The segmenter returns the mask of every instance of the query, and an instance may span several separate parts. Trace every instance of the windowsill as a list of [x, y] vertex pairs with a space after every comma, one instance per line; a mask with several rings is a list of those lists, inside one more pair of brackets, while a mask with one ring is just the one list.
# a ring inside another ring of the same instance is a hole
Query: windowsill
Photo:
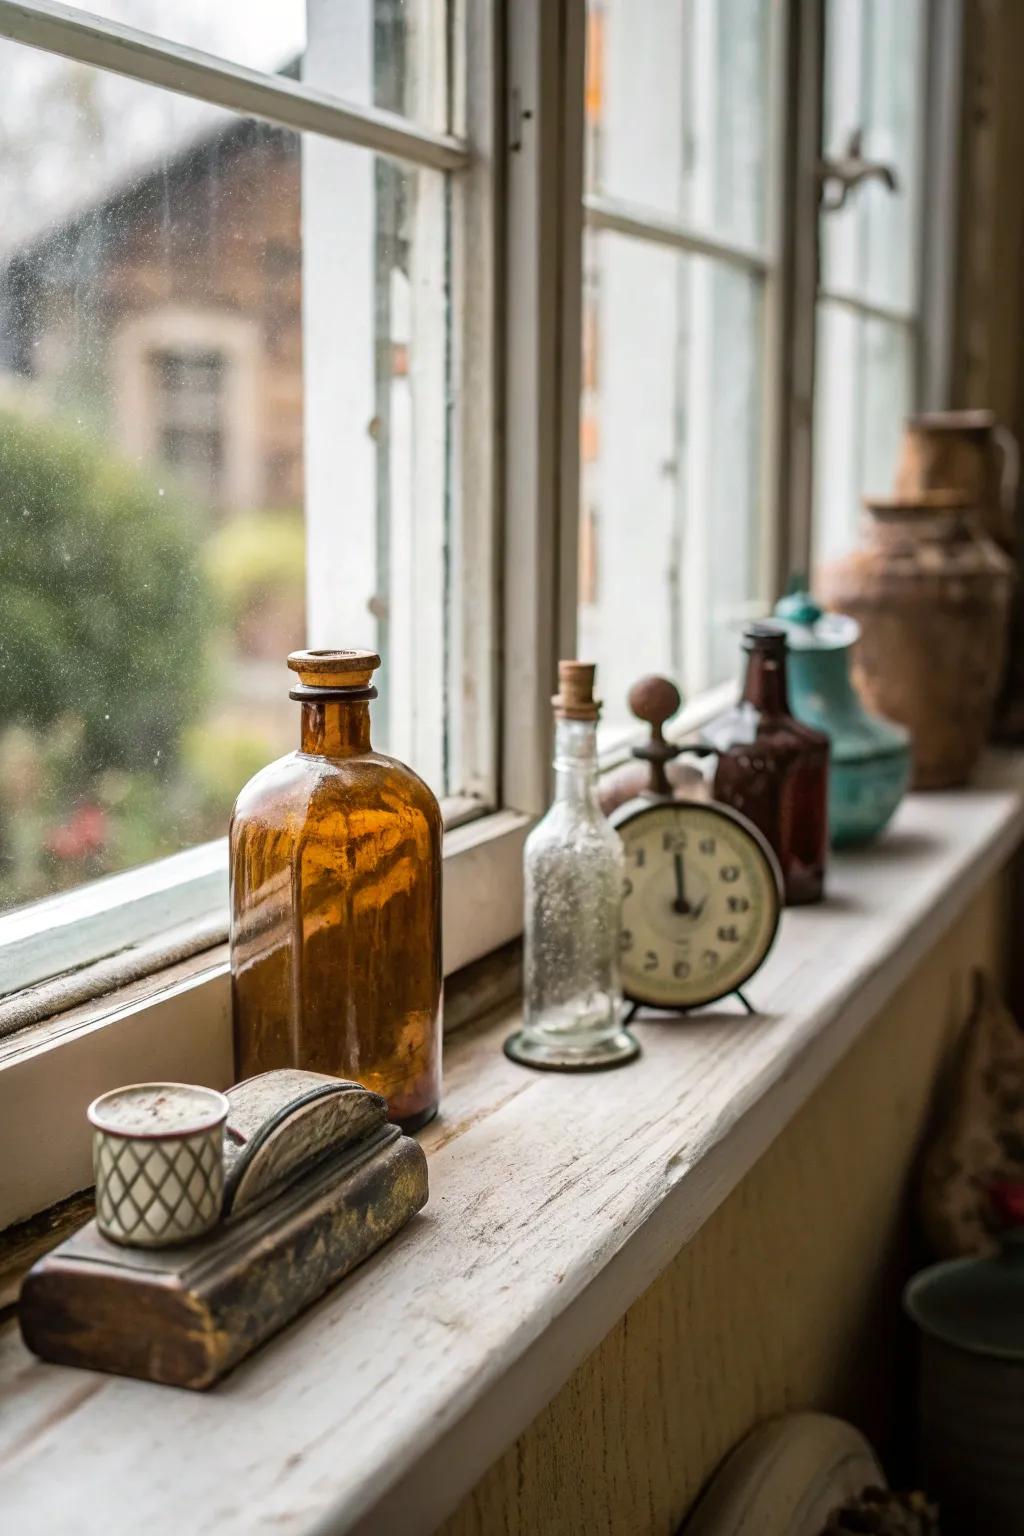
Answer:
[[748, 990], [762, 1017], [750, 1022], [723, 1005], [697, 1028], [674, 1022], [638, 1024], [644, 1052], [637, 1064], [611, 1074], [579, 1078], [529, 1073], [504, 1059], [500, 1044], [515, 1021], [510, 1012], [462, 1032], [449, 1043], [444, 1116], [422, 1136], [430, 1161], [431, 1203], [398, 1238], [310, 1312], [205, 1397], [42, 1365], [29, 1357], [11, 1325], [0, 1336], [0, 1393], [9, 1397], [0, 1432], [0, 1504], [14, 1529], [75, 1529], [113, 1536], [144, 1526], [154, 1536], [213, 1533], [432, 1530], [729, 1194], [984, 883], [1009, 857], [1024, 831], [1024, 756], [995, 759], [968, 792], [911, 797], [880, 846], [834, 860], [828, 904], [785, 913], [780, 942]]

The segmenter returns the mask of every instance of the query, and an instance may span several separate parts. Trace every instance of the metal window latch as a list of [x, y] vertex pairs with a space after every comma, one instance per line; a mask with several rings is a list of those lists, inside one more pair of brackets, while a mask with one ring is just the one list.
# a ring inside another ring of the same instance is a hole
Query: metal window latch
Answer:
[[513, 87], [509, 95], [508, 149], [511, 154], [521, 151], [523, 144], [523, 125], [532, 119], [533, 115], [532, 109], [524, 108], [522, 104], [521, 92], [518, 87]]
[[867, 180], [878, 180], [892, 193], [899, 191], [899, 182], [894, 168], [888, 163], [865, 159], [862, 151], [863, 141], [863, 129], [858, 128], [851, 131], [840, 154], [834, 158], [822, 158], [817, 165], [820, 205], [823, 212], [835, 212], [843, 208], [852, 189]]

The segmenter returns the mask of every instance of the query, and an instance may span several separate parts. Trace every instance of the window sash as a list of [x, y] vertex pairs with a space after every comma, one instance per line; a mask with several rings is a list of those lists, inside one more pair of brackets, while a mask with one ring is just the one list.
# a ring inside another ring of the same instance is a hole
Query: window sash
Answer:
[[[467, 140], [426, 132], [391, 114], [350, 106], [300, 84], [251, 71], [45, 0], [0, 0], [0, 34], [159, 85], [169, 85], [236, 110], [402, 157], [451, 176], [451, 284], [457, 307], [450, 376], [464, 403], [453, 441], [453, 517], [459, 522], [462, 575], [451, 587], [455, 634], [447, 684], [461, 738], [458, 749], [467, 766], [463, 794], [445, 801], [445, 969], [450, 973], [521, 932], [521, 852], [530, 798], [508, 762], [530, 756], [538, 780], [547, 782], [548, 752], [544, 732], [518, 728], [502, 762], [497, 753], [498, 658], [509, 641], [495, 634], [502, 461], [496, 430], [502, 416], [528, 458], [542, 427], [531, 406], [540, 392], [518, 367], [507, 391], [497, 320], [499, 305], [496, 279], [505, 222], [498, 193], [503, 137], [499, 95], [502, 49], [497, 0], [455, 0], [456, 94], [464, 79], [473, 83], [454, 115], [467, 127]], [[199, 931], [227, 930], [226, 844], [221, 840], [0, 915], [0, 998], [118, 955], [191, 923]], [[570, 646], [571, 604], [562, 603], [563, 636], [530, 661], [545, 722], [555, 659]], [[540, 68], [539, 31], [553, 26], [549, 7], [540, 23], [528, 41], [524, 7], [509, 24], [525, 42], [521, 60], [525, 90], [537, 90]], [[532, 244], [542, 211], [524, 200], [517, 211], [516, 234]], [[553, 124], [563, 99], [558, 71], [546, 74], [544, 120]], [[533, 139], [522, 145], [516, 170], [536, 179], [540, 174], [541, 146]], [[517, 511], [519, 529], [535, 522], [533, 504], [526, 496]], [[536, 547], [545, 561], [554, 519], [550, 512]], [[556, 357], [532, 355], [529, 369], [552, 368]], [[567, 8], [581, 11], [580, 0], [566, 0]], [[512, 292], [510, 310], [524, 297]], [[548, 204], [543, 222], [558, 209]]]

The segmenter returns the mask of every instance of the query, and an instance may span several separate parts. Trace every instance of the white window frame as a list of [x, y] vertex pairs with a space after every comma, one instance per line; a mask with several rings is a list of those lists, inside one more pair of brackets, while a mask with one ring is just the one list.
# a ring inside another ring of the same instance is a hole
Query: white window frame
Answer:
[[[767, 248], [754, 252], [608, 199], [583, 198], [585, 0], [455, 0], [457, 46], [467, 50], [460, 76], [474, 83], [455, 115], [466, 136], [431, 132], [392, 114], [346, 103], [287, 79], [262, 74], [46, 0], [0, 0], [0, 35], [235, 110], [454, 173], [453, 290], [463, 296], [465, 322], [454, 331], [454, 369], [463, 409], [454, 474], [464, 579], [451, 598], [457, 636], [448, 695], [459, 700], [460, 753], [471, 768], [467, 797], [446, 807], [444, 953], [446, 975], [517, 936], [522, 929], [522, 842], [549, 793], [550, 696], [557, 658], [575, 651], [583, 222], [758, 269], [766, 282], [768, 416], [762, 427], [769, 566], [776, 583], [809, 544], [809, 404], [813, 390], [817, 155], [820, 151], [820, 0], [786, 0], [779, 13], [775, 131], [784, 147]], [[221, 840], [0, 916], [0, 1158], [20, 1176], [0, 1184], [0, 1228], [89, 1183], [84, 1104], [104, 1088], [141, 1077], [170, 1076], [226, 1085], [232, 1073], [228, 970], [222, 947], [175, 965], [144, 983], [26, 1028], [5, 1027], [5, 1009], [65, 972], [88, 976], [88, 968], [190, 928], [216, 941], [226, 931], [226, 844]], [[693, 701], [683, 723], [696, 725], [709, 701]]]

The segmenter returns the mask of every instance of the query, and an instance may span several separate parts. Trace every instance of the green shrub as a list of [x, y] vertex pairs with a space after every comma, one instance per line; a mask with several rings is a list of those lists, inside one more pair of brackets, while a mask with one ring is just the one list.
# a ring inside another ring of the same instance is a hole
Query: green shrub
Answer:
[[297, 511], [262, 510], [239, 513], [212, 535], [206, 546], [205, 565], [212, 582], [237, 623], [250, 610], [271, 599], [285, 596], [299, 604], [303, 603], [305, 588], [305, 538], [302, 514]]
[[200, 530], [185, 504], [90, 439], [62, 425], [0, 411], [0, 727], [16, 723], [40, 730], [67, 716], [81, 721], [80, 781], [107, 767], [169, 771], [183, 727], [194, 718], [203, 697], [205, 657], [213, 619], [212, 605], [199, 557]]

